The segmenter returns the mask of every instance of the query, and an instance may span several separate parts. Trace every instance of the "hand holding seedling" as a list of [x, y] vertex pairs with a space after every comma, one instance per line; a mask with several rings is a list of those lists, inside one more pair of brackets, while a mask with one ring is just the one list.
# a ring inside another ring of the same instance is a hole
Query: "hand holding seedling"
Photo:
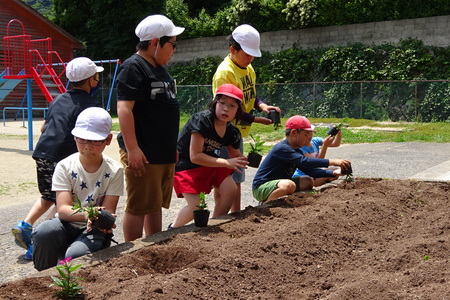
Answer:
[[261, 112], [262, 111], [267, 114], [269, 114], [269, 111], [273, 109], [274, 110], [275, 110], [280, 114], [281, 114], [281, 110], [280, 108], [276, 106], [272, 106], [264, 104], [260, 105]]
[[272, 120], [269, 119], [264, 117], [255, 117], [254, 122], [256, 123], [265, 124], [263, 125], [268, 125], [272, 124]]
[[330, 159], [329, 161], [329, 165], [341, 167], [341, 170], [336, 170], [332, 172], [334, 173], [332, 174], [341, 176], [346, 174], [346, 172], [344, 172], [350, 168], [351, 168], [351, 163], [349, 160], [343, 159]]
[[248, 161], [247, 157], [237, 157], [233, 158], [227, 159], [229, 165], [228, 168], [231, 169], [232, 169], [240, 173], [242, 173], [242, 171], [238, 169], [240, 168], [247, 169]]
[[330, 135], [328, 136], [324, 138], [323, 137], [323, 142], [322, 147], [328, 147], [332, 144], [335, 137]]

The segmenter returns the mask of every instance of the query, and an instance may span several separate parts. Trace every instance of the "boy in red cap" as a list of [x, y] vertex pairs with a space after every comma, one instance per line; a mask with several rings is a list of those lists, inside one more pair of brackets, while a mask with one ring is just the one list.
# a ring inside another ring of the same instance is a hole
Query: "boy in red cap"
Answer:
[[[276, 144], [263, 161], [256, 174], [253, 181], [253, 195], [258, 201], [263, 202], [273, 200], [292, 193], [303, 190], [308, 190], [313, 188], [313, 178], [342, 176], [340, 168], [334, 171], [322, 169], [331, 166], [338, 166], [344, 170], [348, 169], [351, 163], [347, 160], [341, 159], [328, 159], [310, 158], [305, 156], [300, 148], [308, 144], [314, 131], [314, 128], [306, 117], [297, 115], [288, 119], [286, 123], [286, 139]], [[296, 168], [309, 175], [291, 178]]]
[[[233, 171], [237, 171], [241, 168], [245, 169], [248, 162], [239, 149], [241, 137], [239, 130], [230, 122], [241, 115], [240, 104], [243, 98], [242, 90], [231, 84], [223, 84], [217, 89], [215, 99], [211, 102], [209, 110], [199, 112], [193, 115], [184, 126], [179, 135], [177, 147], [179, 154], [174, 181], [174, 189], [178, 197], [184, 197], [188, 204], [181, 210], [173, 223], [169, 227], [180, 227], [193, 220], [193, 211], [198, 203], [200, 193], [208, 194], [213, 187], [215, 191], [215, 205], [212, 217], [223, 215], [227, 214], [238, 192], [237, 186], [230, 175]], [[219, 157], [218, 153], [223, 145], [227, 148], [231, 158], [227, 159]]]

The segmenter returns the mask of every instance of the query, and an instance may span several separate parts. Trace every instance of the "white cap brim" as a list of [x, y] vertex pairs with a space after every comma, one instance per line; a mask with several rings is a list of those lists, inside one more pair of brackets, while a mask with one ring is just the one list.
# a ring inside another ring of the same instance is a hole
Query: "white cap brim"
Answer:
[[249, 55], [256, 57], [261, 57], [262, 55], [260, 50], [258, 49], [254, 49], [246, 47], [241, 45], [242, 50]]
[[176, 27], [176, 25], [170, 34], [168, 34], [166, 35], [171, 37], [180, 35], [183, 31], [184, 33], [185, 28], [183, 27]]
[[74, 128], [71, 132], [73, 136], [83, 139], [87, 140], [98, 141], [104, 140], [110, 135], [108, 134], [101, 134], [93, 132], [78, 128]]

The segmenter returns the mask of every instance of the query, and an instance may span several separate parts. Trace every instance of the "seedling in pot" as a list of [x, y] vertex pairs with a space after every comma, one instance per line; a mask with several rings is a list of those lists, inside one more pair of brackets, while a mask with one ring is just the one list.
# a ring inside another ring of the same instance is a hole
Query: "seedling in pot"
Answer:
[[198, 204], [196, 205], [198, 209], [197, 209], [193, 211], [194, 215], [194, 222], [195, 226], [200, 227], [205, 227], [207, 226], [210, 212], [207, 208], [207, 204], [205, 198], [206, 198], [204, 193], [202, 191], [199, 195]]
[[344, 180], [347, 182], [351, 182], [355, 181], [353, 174], [353, 171], [351, 165], [350, 165], [348, 169], [344, 170], [341, 170], [341, 174], [344, 175], [346, 175], [346, 178]]
[[331, 125], [327, 133], [327, 135], [335, 136], [341, 129], [341, 128], [343, 124], [341, 123], [338, 125]]
[[269, 110], [268, 118], [271, 120], [274, 125], [275, 130], [279, 129], [281, 127], [280, 114], [274, 109], [270, 109], [272, 110]]
[[207, 204], [205, 200], [206, 197], [205, 196], [204, 192], [202, 192], [199, 194], [199, 198], [197, 206], [198, 210], [206, 210], [207, 208]]
[[250, 153], [255, 153], [261, 155], [262, 155], [263, 149], [264, 149], [263, 146], [265, 142], [261, 140], [260, 136], [253, 136], [251, 133], [250, 136], [253, 141], [254, 142], [250, 142], [250, 146], [251, 148]]
[[250, 142], [250, 145], [251, 149], [248, 155], [248, 160], [250, 168], [251, 167], [255, 167], [255, 168], [259, 167], [259, 165], [262, 159], [262, 156], [263, 146], [265, 142], [260, 140], [259, 136], [254, 137], [251, 133], [250, 135], [252, 139], [253, 141], [254, 142]]

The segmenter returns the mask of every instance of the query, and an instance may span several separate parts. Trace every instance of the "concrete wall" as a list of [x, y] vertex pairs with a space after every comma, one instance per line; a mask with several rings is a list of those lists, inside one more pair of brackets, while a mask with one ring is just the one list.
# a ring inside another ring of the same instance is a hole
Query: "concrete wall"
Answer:
[[[345, 45], [349, 43], [358, 42], [370, 45], [375, 44], [389, 43], [394, 44], [398, 42], [402, 39], [415, 38], [423, 41], [425, 45], [432, 45], [445, 47], [450, 45], [450, 15], [426, 18], [410, 19], [395, 21], [388, 21], [339, 26], [320, 27], [307, 29], [266, 32], [261, 34], [261, 49], [272, 53], [284, 49], [292, 47], [295, 43], [300, 48], [306, 48], [327, 47], [335, 45]], [[218, 56], [223, 57], [227, 55], [228, 51], [228, 44], [226, 35], [221, 37], [201, 38], [179, 41], [179, 46], [174, 56], [172, 57], [171, 62], [187, 61], [197, 58], [212, 56]]]

